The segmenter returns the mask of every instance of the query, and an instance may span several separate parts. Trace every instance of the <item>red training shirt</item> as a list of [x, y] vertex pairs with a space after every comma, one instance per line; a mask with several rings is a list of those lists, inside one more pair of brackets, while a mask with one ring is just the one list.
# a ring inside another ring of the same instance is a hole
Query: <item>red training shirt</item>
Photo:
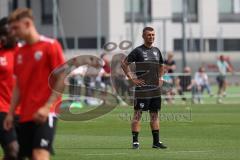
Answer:
[[15, 50], [13, 49], [0, 49], [0, 112], [5, 112], [6, 114], [9, 110], [12, 94], [13, 87], [14, 83], [13, 78], [13, 74], [14, 56]]
[[[15, 57], [15, 62], [14, 71], [17, 78], [20, 95], [20, 105], [21, 109], [20, 114], [20, 122], [32, 121], [34, 113], [47, 102], [52, 92], [53, 91], [49, 88], [48, 81], [49, 76], [54, 69], [60, 65], [64, 64], [64, 59], [61, 46], [57, 41], [40, 35], [40, 40], [33, 44], [26, 44], [21, 47]], [[54, 107], [52, 107], [50, 112], [54, 113]]]

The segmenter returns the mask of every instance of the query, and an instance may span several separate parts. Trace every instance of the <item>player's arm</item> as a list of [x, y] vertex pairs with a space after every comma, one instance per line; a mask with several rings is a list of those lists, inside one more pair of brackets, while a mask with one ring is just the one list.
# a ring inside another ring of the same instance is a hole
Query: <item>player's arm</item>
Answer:
[[159, 69], [159, 86], [162, 86], [163, 84], [164, 78], [163, 80], [164, 70], [164, 64], [160, 64]]
[[[136, 85], [139, 86], [145, 85], [145, 84], [144, 80], [135, 78], [136, 77], [131, 71], [129, 67], [130, 63], [129, 61], [129, 57], [127, 57], [122, 61], [121, 62], [121, 66], [125, 74], [128, 78], [130, 80]], [[132, 56], [131, 54], [130, 52], [130, 56]]]
[[134, 76], [130, 70], [129, 66], [130, 64], [127, 60], [127, 58], [126, 58], [122, 61], [121, 62], [121, 66], [125, 74], [128, 78], [129, 79], [134, 79]]
[[188, 90], [192, 89], [193, 86], [196, 85], [196, 80], [191, 78], [191, 82], [190, 83], [187, 87]]
[[167, 66], [167, 69], [170, 69], [175, 70], [176, 68], [176, 64], [174, 60], [173, 63], [173, 64], [169, 66]]
[[55, 104], [63, 92], [64, 88], [64, 80], [66, 76], [66, 73], [64, 72], [60, 72], [62, 73], [56, 73], [58, 74], [54, 75], [54, 79], [56, 80], [54, 85], [52, 89], [51, 95], [50, 96], [44, 105], [35, 113], [34, 118], [35, 122], [39, 123], [43, 123], [47, 120], [49, 112], [53, 105], [57, 105]]
[[229, 63], [225, 61], [226, 66], [228, 71], [232, 73], [233, 74], [234, 73], [233, 69], [229, 64]]
[[171, 67], [172, 70], [175, 70], [176, 68], [176, 64], [174, 63]]
[[8, 114], [7, 115], [4, 121], [4, 128], [5, 130], [9, 130], [13, 127], [14, 115], [16, 107], [17, 105], [18, 107], [20, 96], [20, 94], [17, 80], [16, 79], [16, 83], [13, 90], [13, 94], [12, 96], [11, 103]]
[[175, 83], [176, 89], [179, 89], [177, 90], [181, 89], [180, 82], [180, 77], [176, 77], [175, 79]]
[[60, 72], [62, 73], [56, 73], [58, 74], [54, 75], [55, 77], [53, 78], [57, 80], [56, 81], [54, 87], [52, 88], [52, 92], [49, 98], [43, 107], [43, 108], [46, 107], [46, 109], [50, 110], [51, 106], [54, 105], [54, 104], [58, 99], [61, 95], [62, 91], [63, 93], [64, 87], [64, 80], [66, 76], [65, 72]]
[[159, 69], [159, 73], [160, 79], [163, 79], [164, 71], [164, 64], [160, 64]]
[[58, 74], [54, 75], [56, 79], [56, 81], [54, 87], [52, 88], [52, 92], [47, 102], [46, 101], [46, 106], [51, 107], [51, 104], [52, 106], [54, 102], [55, 103], [61, 95], [61, 93], [63, 93], [64, 88], [65, 84], [64, 86], [64, 80], [66, 76], [66, 73], [64, 72], [60, 72], [62, 73], [56, 73]]
[[158, 50], [159, 56], [159, 85], [162, 86], [163, 82], [164, 69], [165, 69], [163, 57], [160, 50]]

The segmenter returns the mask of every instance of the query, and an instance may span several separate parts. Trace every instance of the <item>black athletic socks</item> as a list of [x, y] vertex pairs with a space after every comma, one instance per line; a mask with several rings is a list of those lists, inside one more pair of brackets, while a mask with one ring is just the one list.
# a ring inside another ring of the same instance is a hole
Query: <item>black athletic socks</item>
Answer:
[[139, 132], [132, 131], [132, 134], [133, 142], [138, 142], [138, 136]]
[[152, 130], [153, 142], [153, 144], [159, 143], [159, 130]]

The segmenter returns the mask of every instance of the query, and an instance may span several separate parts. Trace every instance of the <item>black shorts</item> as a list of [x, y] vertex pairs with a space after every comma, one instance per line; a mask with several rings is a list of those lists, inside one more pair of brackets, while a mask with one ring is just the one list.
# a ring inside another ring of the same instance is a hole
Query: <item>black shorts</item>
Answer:
[[110, 77], [106, 76], [103, 76], [102, 78], [102, 82], [107, 85], [111, 85], [111, 81]]
[[225, 79], [226, 79], [226, 76], [222, 75], [218, 75], [216, 78], [216, 79], [218, 83], [218, 85], [221, 89], [223, 87]]
[[18, 141], [20, 146], [19, 157], [23, 158], [26, 157], [31, 157], [33, 149], [44, 149], [48, 151], [52, 154], [53, 154], [53, 142], [55, 133], [57, 118], [55, 117], [49, 116], [48, 120], [43, 124], [36, 124], [36, 123], [32, 121], [28, 122], [20, 123], [19, 126]]
[[161, 97], [156, 97], [152, 98], [144, 99], [136, 98], [134, 101], [134, 110], [139, 110], [153, 112], [157, 112], [161, 110]]
[[12, 142], [17, 140], [17, 137], [16, 130], [18, 117], [16, 115], [15, 120], [15, 124], [14, 128], [10, 129], [12, 130], [6, 131], [3, 127], [3, 123], [5, 118], [7, 114], [8, 113], [0, 112], [0, 143], [4, 149], [8, 144], [10, 144]]

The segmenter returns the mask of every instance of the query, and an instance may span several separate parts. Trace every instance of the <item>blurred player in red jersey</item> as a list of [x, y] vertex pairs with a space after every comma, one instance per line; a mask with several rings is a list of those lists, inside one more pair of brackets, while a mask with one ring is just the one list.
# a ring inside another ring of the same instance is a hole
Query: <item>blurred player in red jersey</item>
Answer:
[[16, 55], [14, 66], [14, 72], [16, 76], [16, 85], [14, 88], [12, 101], [9, 113], [4, 122], [4, 126], [6, 130], [12, 129], [13, 119], [13, 114], [16, 106], [20, 105], [21, 109], [20, 114], [18, 140], [20, 147], [18, 159], [30, 158], [36, 160], [46, 160], [50, 159], [50, 154], [53, 150], [52, 145], [54, 137], [56, 124], [56, 115], [54, 107], [56, 102], [60, 101], [60, 94], [54, 91], [60, 91], [64, 87], [62, 83], [65, 76], [65, 74], [60, 73], [54, 75], [56, 80], [52, 91], [48, 84], [48, 79], [53, 70], [64, 63], [64, 60], [61, 46], [57, 41], [40, 35], [36, 29], [31, 9], [19, 8], [10, 14], [8, 21], [12, 34], [19, 39], [24, 41], [26, 43], [19, 50]]
[[[4, 156], [3, 159], [6, 160], [13, 160], [17, 159], [18, 150], [18, 146], [16, 132], [14, 127], [10, 130], [6, 131], [3, 127], [3, 122], [9, 110], [12, 93], [14, 84], [13, 73], [14, 59], [14, 55], [17, 49], [15, 39], [11, 36], [9, 31], [9, 27], [7, 23], [7, 18], [5, 17], [0, 20], [0, 92], [0, 143], [2, 147], [4, 152]], [[15, 116], [15, 119], [17, 119], [17, 116]]]
[[111, 85], [111, 81], [110, 78], [111, 70], [110, 63], [108, 59], [106, 54], [105, 53], [101, 55], [101, 60], [102, 58], [104, 65], [103, 63], [103, 67], [102, 82], [106, 85], [105, 89], [106, 87], [105, 91], [107, 91], [108, 87], [112, 86]]

